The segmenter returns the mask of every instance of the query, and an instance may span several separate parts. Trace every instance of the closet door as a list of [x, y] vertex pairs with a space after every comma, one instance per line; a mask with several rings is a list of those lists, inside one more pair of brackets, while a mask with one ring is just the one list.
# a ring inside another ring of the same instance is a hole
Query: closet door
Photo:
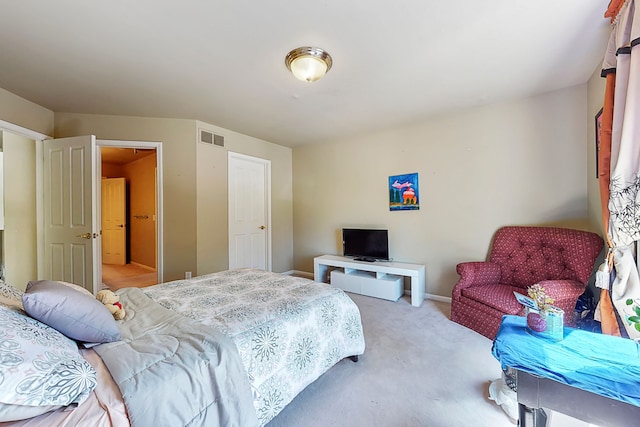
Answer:
[[126, 265], [126, 183], [125, 178], [105, 178], [101, 180], [102, 196], [102, 260], [103, 264]]
[[270, 245], [271, 238], [270, 227], [270, 161], [230, 152], [228, 158], [228, 183], [229, 247], [229, 268], [254, 268], [271, 271]]

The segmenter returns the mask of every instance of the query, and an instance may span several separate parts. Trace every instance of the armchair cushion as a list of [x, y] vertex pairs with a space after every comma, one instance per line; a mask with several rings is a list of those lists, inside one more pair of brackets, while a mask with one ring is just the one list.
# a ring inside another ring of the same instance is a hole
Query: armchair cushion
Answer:
[[451, 319], [480, 333], [491, 339], [495, 337], [503, 314], [523, 314], [524, 311], [513, 295], [515, 291], [526, 295], [528, 286], [540, 283], [551, 297], [555, 299], [554, 304], [565, 311], [565, 323], [570, 324], [573, 318], [573, 312], [577, 299], [584, 291], [595, 262], [603, 246], [603, 239], [595, 233], [570, 229], [550, 227], [503, 227], [496, 232], [488, 261], [465, 262], [458, 264], [456, 269], [461, 278], [452, 290], [452, 302]]

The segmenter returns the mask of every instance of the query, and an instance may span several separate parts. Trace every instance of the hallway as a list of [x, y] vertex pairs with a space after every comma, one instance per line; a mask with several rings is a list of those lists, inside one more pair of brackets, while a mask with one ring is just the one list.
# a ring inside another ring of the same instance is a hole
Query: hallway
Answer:
[[117, 265], [107, 264], [102, 264], [102, 283], [112, 291], [122, 288], [129, 287], [142, 287], [157, 284], [157, 272], [149, 268], [134, 264]]

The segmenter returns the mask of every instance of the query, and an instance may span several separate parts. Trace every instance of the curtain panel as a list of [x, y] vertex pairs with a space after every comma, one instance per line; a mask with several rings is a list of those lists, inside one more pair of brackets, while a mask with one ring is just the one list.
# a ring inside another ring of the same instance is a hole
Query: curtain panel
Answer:
[[609, 249], [608, 268], [601, 268], [596, 284], [602, 289], [600, 299], [600, 314], [603, 333], [628, 336], [633, 339], [640, 339], [640, 280], [633, 251], [634, 242], [640, 239], [640, 50], [640, 19], [636, 17], [635, 0], [612, 1], [605, 16], [612, 16], [612, 30], [602, 69], [602, 76], [607, 78], [602, 121], [600, 154], [598, 158], [603, 224]]

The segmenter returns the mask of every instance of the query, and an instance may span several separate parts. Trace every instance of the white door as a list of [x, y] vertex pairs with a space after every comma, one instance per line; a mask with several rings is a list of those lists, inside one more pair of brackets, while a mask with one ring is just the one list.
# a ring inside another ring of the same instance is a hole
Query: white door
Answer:
[[256, 268], [271, 271], [270, 235], [270, 161], [229, 152], [228, 165], [229, 263], [229, 268]]
[[101, 195], [102, 205], [101, 209], [102, 215], [102, 262], [105, 264], [113, 264], [122, 265], [126, 264], [126, 183], [125, 178], [103, 178], [101, 181], [102, 194]]
[[44, 254], [45, 274], [47, 279], [71, 282], [97, 292], [100, 288], [100, 267], [97, 261], [101, 259], [99, 242], [100, 232], [98, 218], [97, 199], [99, 191], [96, 181], [96, 143], [94, 135], [44, 141], [44, 166], [43, 170], [44, 192]]

